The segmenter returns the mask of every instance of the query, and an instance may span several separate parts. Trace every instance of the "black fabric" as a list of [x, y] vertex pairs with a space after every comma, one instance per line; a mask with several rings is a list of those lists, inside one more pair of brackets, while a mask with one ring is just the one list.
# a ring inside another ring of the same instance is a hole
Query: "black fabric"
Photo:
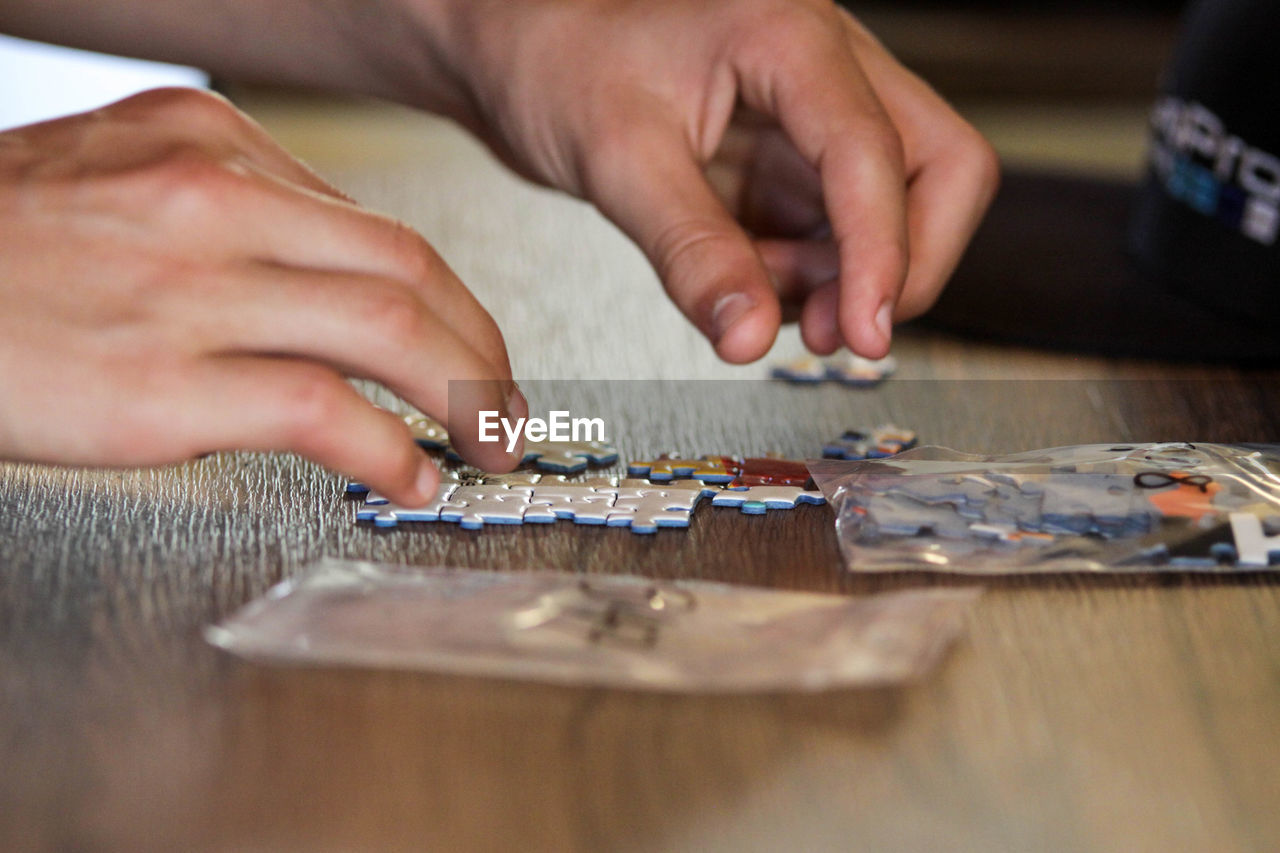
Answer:
[[1019, 344], [1106, 355], [1186, 361], [1217, 361], [1259, 366], [1280, 364], [1280, 334], [1245, 326], [1207, 310], [1199, 302], [1171, 291], [1137, 271], [1126, 253], [1125, 236], [1135, 193], [1134, 186], [1096, 180], [1014, 172], [1006, 175], [998, 196], [949, 286], [922, 324], [964, 335]]
[[1130, 246], [1136, 263], [1146, 275], [1236, 321], [1280, 335], [1280, 162], [1280, 75], [1276, 67], [1276, 47], [1280, 32], [1280, 3], [1264, 0], [1207, 0], [1193, 4], [1186, 16], [1180, 43], [1153, 113], [1151, 165], [1135, 205]]
[[946, 293], [924, 322], [958, 332], [1026, 344], [1113, 355], [1250, 364], [1280, 364], [1280, 162], [1272, 152], [1280, 152], [1280, 73], [1275, 72], [1275, 41], [1280, 35], [1280, 3], [1239, 0], [1204, 0], [1189, 8], [1180, 44], [1153, 113], [1150, 167], [1140, 186], [1030, 174], [1010, 174]]

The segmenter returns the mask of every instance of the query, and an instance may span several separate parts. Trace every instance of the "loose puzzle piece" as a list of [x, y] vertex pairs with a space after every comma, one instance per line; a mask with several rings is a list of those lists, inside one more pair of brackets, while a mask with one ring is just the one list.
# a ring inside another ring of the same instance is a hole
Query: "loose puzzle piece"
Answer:
[[756, 485], [782, 485], [811, 486], [811, 475], [803, 462], [775, 457], [752, 457], [741, 459], [730, 456], [712, 454], [693, 459], [682, 458], [673, 454], [664, 454], [656, 459], [632, 463], [628, 469], [629, 477], [646, 477], [655, 482], [669, 482], [683, 480], [696, 480], [704, 483], [723, 484], [734, 490]]
[[[563, 474], [577, 473], [586, 469], [588, 465], [600, 467], [611, 465], [617, 461], [618, 455], [616, 448], [606, 442], [588, 441], [545, 441], [543, 442], [526, 442], [524, 456], [521, 464], [534, 463], [541, 469]], [[461, 457], [451, 448], [446, 451], [447, 458], [452, 461], [461, 461]]]
[[740, 489], [726, 490], [715, 494], [712, 499], [713, 506], [739, 507], [744, 514], [762, 514], [769, 509], [791, 509], [802, 503], [815, 504], [822, 504], [827, 501], [820, 490], [807, 490], [802, 487], [786, 485], [756, 485]]
[[775, 365], [771, 371], [771, 378], [798, 384], [817, 384], [827, 380], [827, 371], [826, 366], [821, 359], [811, 356], [804, 356], [793, 360]]
[[795, 486], [805, 488], [812, 485], [812, 479], [807, 467], [802, 461], [784, 459], [773, 457], [754, 457], [741, 460], [737, 466], [737, 475], [730, 485], [733, 490], [754, 486]]
[[844, 385], [856, 387], [869, 387], [877, 385], [896, 372], [897, 362], [891, 355], [877, 360], [866, 359], [850, 353], [841, 360], [827, 363], [827, 377]]
[[404, 415], [404, 421], [409, 428], [414, 439], [423, 448], [431, 450], [438, 450], [446, 448], [449, 443], [449, 435], [446, 429], [437, 421], [425, 415], [419, 414]]
[[647, 478], [655, 482], [665, 482], [682, 479], [693, 479], [709, 483], [729, 483], [737, 476], [739, 468], [737, 460], [729, 456], [708, 455], [693, 459], [686, 459], [673, 454], [663, 454], [654, 460], [634, 462], [628, 465], [628, 476], [635, 478]]
[[896, 361], [888, 356], [879, 360], [870, 360], [848, 353], [840, 357], [824, 360], [811, 356], [807, 356], [775, 365], [770, 372], [772, 378], [797, 384], [816, 384], [827, 381], [834, 381], [850, 387], [870, 387], [879, 384], [896, 370]]
[[539, 468], [560, 473], [574, 473], [585, 470], [590, 465], [597, 467], [611, 465], [617, 461], [618, 455], [616, 448], [606, 442], [590, 441], [577, 441], [559, 442], [548, 441], [538, 443], [526, 444], [526, 458], [532, 457]]
[[850, 460], [858, 460], [888, 457], [915, 447], [918, 442], [916, 432], [886, 424], [867, 430], [854, 429], [845, 431], [840, 438], [825, 445], [822, 452], [823, 457]]

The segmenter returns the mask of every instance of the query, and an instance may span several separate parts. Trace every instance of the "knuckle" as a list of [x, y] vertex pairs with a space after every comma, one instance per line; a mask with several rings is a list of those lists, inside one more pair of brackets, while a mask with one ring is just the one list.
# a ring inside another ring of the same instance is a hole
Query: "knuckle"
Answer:
[[386, 220], [385, 231], [389, 254], [396, 267], [407, 280], [417, 283], [433, 283], [440, 275], [444, 266], [443, 261], [431, 245], [416, 231], [408, 225], [398, 220]]
[[360, 310], [366, 325], [378, 339], [397, 349], [404, 349], [422, 343], [427, 319], [427, 307], [407, 288], [388, 283], [384, 285], [367, 287], [362, 293]]
[[888, 163], [892, 168], [905, 173], [906, 167], [905, 147], [901, 135], [885, 115], [881, 121], [868, 122], [858, 129], [858, 137], [859, 147], [875, 155], [876, 160]]
[[288, 385], [282, 392], [280, 400], [285, 420], [285, 440], [290, 447], [306, 452], [324, 448], [327, 442], [326, 434], [338, 423], [347, 399], [347, 385], [335, 374], [319, 365], [298, 367]]
[[206, 90], [178, 87], [162, 87], [144, 92], [121, 101], [118, 107], [140, 117], [147, 117], [159, 114], [168, 122], [177, 122], [182, 126], [204, 131], [235, 126], [243, 120], [238, 110], [226, 99], [220, 95]]
[[931, 290], [923, 293], [905, 294], [897, 304], [895, 314], [895, 321], [905, 321], [917, 318], [930, 310], [937, 301], [940, 295], [940, 290]]
[[813, 60], [815, 49], [835, 47], [838, 43], [837, 35], [843, 30], [836, 7], [830, 3], [798, 2], [791, 0], [769, 0], [757, 3], [754, 14], [740, 16], [738, 37], [747, 50], [758, 50], [780, 62], [789, 65], [796, 61], [809, 62]]
[[964, 147], [971, 168], [979, 177], [980, 183], [986, 194], [985, 200], [989, 202], [999, 185], [1001, 172], [1000, 158], [994, 146], [975, 129], [966, 124], [966, 139]]
[[714, 250], [716, 246], [724, 244], [728, 239], [717, 223], [696, 219], [686, 219], [672, 223], [658, 232], [652, 242], [651, 251], [657, 265], [664, 274], [664, 278], [677, 270], [690, 259]]
[[567, 185], [578, 187], [587, 198], [607, 197], [612, 185], [617, 183], [621, 174], [634, 167], [637, 145], [635, 116], [645, 112], [644, 104], [616, 109], [604, 110], [591, 118], [584, 132], [576, 135], [582, 141], [571, 159], [578, 166], [565, 169], [566, 174], [573, 173]]
[[480, 328], [476, 330], [477, 338], [480, 350], [500, 370], [507, 370], [508, 360], [505, 340], [496, 322], [488, 312], [482, 309], [479, 315]]
[[160, 159], [149, 166], [141, 186], [131, 186], [130, 190], [140, 190], [159, 219], [182, 222], [204, 221], [230, 214], [234, 198], [242, 194], [247, 186], [247, 174], [234, 164], [219, 159], [197, 146], [184, 144], [173, 147]]

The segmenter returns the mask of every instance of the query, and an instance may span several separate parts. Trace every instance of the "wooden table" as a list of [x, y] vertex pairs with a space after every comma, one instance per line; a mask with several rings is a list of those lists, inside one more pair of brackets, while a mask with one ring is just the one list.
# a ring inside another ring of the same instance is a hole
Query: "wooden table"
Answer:
[[[681, 850], [1262, 850], [1280, 846], [1280, 601], [1274, 576], [1042, 577], [989, 582], [957, 648], [928, 682], [899, 689], [794, 696], [682, 697], [347, 669], [300, 670], [250, 665], [213, 650], [200, 630], [323, 555], [428, 565], [619, 572], [859, 594], [953, 581], [925, 576], [852, 576], [843, 570], [826, 507], [752, 518], [703, 507], [689, 530], [645, 536], [565, 525], [470, 532], [442, 525], [388, 533], [356, 525], [339, 477], [288, 456], [229, 454], [161, 471], [89, 472], [8, 465], [0, 477], [0, 848], [46, 850], [676, 849]], [[1276, 375], [1106, 362], [973, 346], [917, 333], [900, 340], [901, 376], [874, 391], [806, 390], [755, 382], [763, 368], [721, 366], [661, 296], [641, 258], [585, 206], [517, 185], [445, 125], [423, 124], [404, 149], [374, 145], [358, 168], [319, 163], [357, 198], [400, 215], [428, 234], [501, 321], [519, 374], [534, 379], [713, 379], [626, 425], [623, 452], [642, 453], [661, 441], [685, 441], [684, 449], [807, 452], [841, 426], [891, 419], [916, 428], [927, 441], [988, 453], [1090, 441], [1275, 439], [1280, 431], [1280, 386]], [[563, 386], [626, 404], [628, 385], [614, 382]], [[777, 353], [799, 352], [791, 334]]]

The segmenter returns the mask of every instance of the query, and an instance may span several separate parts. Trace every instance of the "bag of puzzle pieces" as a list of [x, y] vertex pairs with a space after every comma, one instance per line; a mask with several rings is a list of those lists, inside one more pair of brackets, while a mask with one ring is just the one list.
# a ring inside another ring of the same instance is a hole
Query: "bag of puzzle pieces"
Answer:
[[811, 472], [836, 512], [838, 538], [849, 568], [854, 571], [922, 570], [984, 575], [1033, 572], [1226, 571], [1272, 570], [1280, 566], [1280, 445], [1152, 444], [1070, 446], [1001, 456], [972, 455], [937, 447], [922, 447], [887, 459], [851, 462], [830, 460], [809, 463]]
[[390, 668], [579, 685], [692, 693], [818, 690], [895, 684], [921, 679], [940, 659], [962, 628], [964, 616], [979, 592], [973, 589], [914, 590], [858, 598], [742, 587], [695, 581], [657, 581], [630, 576], [410, 568], [326, 560], [298, 579], [282, 583], [205, 634], [211, 644], [262, 663]]

